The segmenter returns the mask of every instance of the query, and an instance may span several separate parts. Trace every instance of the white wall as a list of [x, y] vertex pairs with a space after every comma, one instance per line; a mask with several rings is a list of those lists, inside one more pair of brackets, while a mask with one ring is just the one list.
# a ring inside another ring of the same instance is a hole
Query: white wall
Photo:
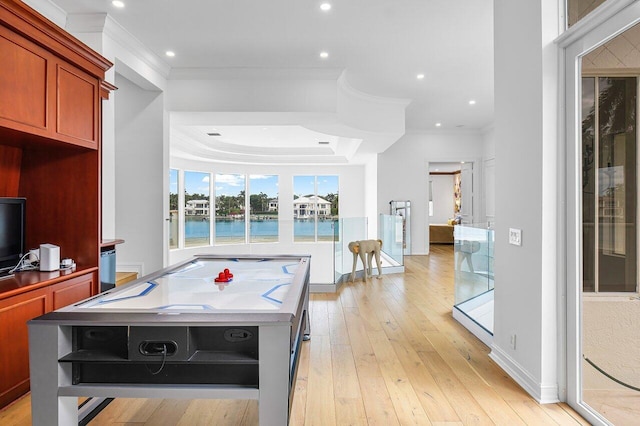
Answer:
[[[557, 93], [558, 51], [552, 40], [558, 35], [558, 0], [527, 1], [496, 0], [494, 4], [495, 82], [495, 238], [495, 329], [491, 357], [540, 402], [558, 401], [557, 282], [557, 236], [558, 206], [557, 195], [558, 179], [556, 170], [559, 148], [557, 121], [559, 97]], [[522, 246], [508, 245], [508, 228], [522, 229]], [[511, 344], [512, 336], [516, 336], [515, 349]]]
[[365, 166], [315, 166], [249, 165], [202, 162], [172, 158], [170, 168], [217, 173], [264, 174], [274, 174], [279, 176], [278, 188], [280, 203], [279, 214], [280, 228], [280, 241], [276, 243], [235, 244], [171, 250], [169, 257], [170, 264], [184, 260], [195, 254], [202, 253], [227, 254], [311, 254], [311, 273], [310, 280], [312, 284], [330, 284], [334, 282], [333, 270], [334, 254], [334, 247], [332, 242], [302, 243], [294, 243], [292, 232], [293, 210], [293, 175], [337, 175], [339, 179], [340, 218], [363, 218], [362, 211], [365, 201]]
[[[481, 134], [473, 132], [459, 132], [455, 133], [436, 132], [432, 133], [408, 133], [378, 157], [378, 213], [388, 214], [390, 200], [411, 200], [411, 253], [415, 255], [427, 254], [429, 249], [428, 226], [428, 162], [470, 161], [481, 164], [484, 146]], [[479, 186], [473, 190], [475, 194], [474, 207], [474, 221], [485, 221], [480, 215], [482, 203], [481, 196], [482, 192]], [[481, 176], [482, 167], [474, 166], [474, 187], [482, 181]]]
[[454, 175], [430, 175], [429, 179], [432, 183], [432, 187], [433, 215], [429, 219], [429, 223], [434, 224], [446, 224], [448, 220], [454, 217], [454, 208], [455, 204], [454, 193]]
[[164, 153], [163, 94], [157, 91], [147, 91], [118, 75], [115, 80], [119, 90], [114, 94], [116, 126], [115, 162], [116, 166], [115, 181], [116, 190], [115, 199], [116, 235], [125, 240], [125, 244], [119, 245], [116, 252], [117, 270], [135, 270], [139, 264], [142, 273], [150, 273], [163, 267], [163, 231], [165, 212], [163, 206], [165, 172], [163, 157]]

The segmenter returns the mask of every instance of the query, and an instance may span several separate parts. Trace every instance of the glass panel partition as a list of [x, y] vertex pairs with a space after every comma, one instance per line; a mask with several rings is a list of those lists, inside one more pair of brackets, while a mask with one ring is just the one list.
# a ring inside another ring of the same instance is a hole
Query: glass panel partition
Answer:
[[[338, 283], [343, 279], [348, 280], [352, 271], [353, 261], [353, 256], [348, 247], [349, 242], [367, 239], [367, 218], [343, 218], [336, 221], [334, 244], [334, 252], [335, 266], [334, 270], [335, 282]], [[360, 263], [359, 270], [362, 268]]]
[[383, 252], [396, 262], [399, 265], [403, 265], [403, 258], [404, 252], [403, 247], [404, 243], [403, 239], [404, 229], [404, 217], [397, 215], [389, 215], [381, 214], [379, 222], [379, 234], [383, 242]]
[[[367, 218], [342, 218], [334, 222], [334, 265], [335, 284], [349, 280], [353, 269], [353, 255], [349, 250], [348, 246], [350, 242], [371, 239], [381, 239], [383, 243], [381, 253], [381, 267], [383, 271], [402, 272], [403, 269], [392, 269], [396, 268], [403, 268], [403, 217], [394, 215], [380, 215], [379, 230], [379, 238], [367, 236], [367, 228], [368, 222]], [[361, 280], [360, 274], [363, 270], [362, 261], [358, 258], [356, 264], [356, 272]], [[372, 276], [378, 276], [377, 266], [374, 258], [372, 262]]]
[[494, 230], [487, 228], [486, 224], [475, 224], [471, 225], [455, 225], [454, 230], [455, 293], [455, 307], [489, 332], [493, 334], [493, 312], [494, 264]]

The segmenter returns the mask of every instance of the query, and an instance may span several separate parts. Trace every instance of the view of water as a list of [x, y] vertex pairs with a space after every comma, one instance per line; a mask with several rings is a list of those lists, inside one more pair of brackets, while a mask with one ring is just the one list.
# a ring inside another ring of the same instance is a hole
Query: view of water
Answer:
[[[231, 221], [215, 221], [215, 231], [217, 237], [243, 237], [245, 230], [245, 223], [241, 220], [235, 220]], [[250, 220], [250, 235], [254, 237], [265, 236], [278, 236], [278, 220]], [[187, 220], [185, 223], [185, 239], [206, 238], [209, 236], [209, 222], [200, 220]], [[298, 237], [313, 237], [315, 232], [315, 224], [313, 221], [301, 220], [294, 220], [294, 235]], [[334, 221], [318, 221], [318, 236], [332, 236], [334, 232], [333, 226]]]

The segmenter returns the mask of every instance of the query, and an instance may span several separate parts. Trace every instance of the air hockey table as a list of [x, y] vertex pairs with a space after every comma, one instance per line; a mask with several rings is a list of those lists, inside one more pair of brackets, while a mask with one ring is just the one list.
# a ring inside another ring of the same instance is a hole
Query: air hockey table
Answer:
[[198, 255], [193, 258], [77, 303], [34, 319], [28, 323], [32, 414], [33, 425], [78, 425], [78, 397], [115, 398], [186, 398], [255, 399], [259, 401], [260, 425], [288, 425], [301, 342], [310, 334], [308, 315], [310, 256], [235, 256]]

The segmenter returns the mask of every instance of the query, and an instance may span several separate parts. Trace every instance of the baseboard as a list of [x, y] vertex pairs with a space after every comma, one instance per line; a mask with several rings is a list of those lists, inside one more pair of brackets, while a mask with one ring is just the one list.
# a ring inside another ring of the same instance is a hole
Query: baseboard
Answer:
[[140, 277], [144, 276], [144, 267], [143, 263], [116, 263], [116, 270], [119, 272], [134, 272], [138, 273], [138, 277]]
[[499, 347], [494, 344], [490, 346], [492, 350], [488, 356], [508, 374], [527, 392], [540, 404], [553, 403], [560, 402], [558, 395], [558, 384], [546, 385], [539, 383], [517, 362]]
[[336, 293], [338, 289], [338, 285], [331, 283], [327, 283], [329, 284], [311, 284], [309, 285], [309, 289], [310, 293]]

